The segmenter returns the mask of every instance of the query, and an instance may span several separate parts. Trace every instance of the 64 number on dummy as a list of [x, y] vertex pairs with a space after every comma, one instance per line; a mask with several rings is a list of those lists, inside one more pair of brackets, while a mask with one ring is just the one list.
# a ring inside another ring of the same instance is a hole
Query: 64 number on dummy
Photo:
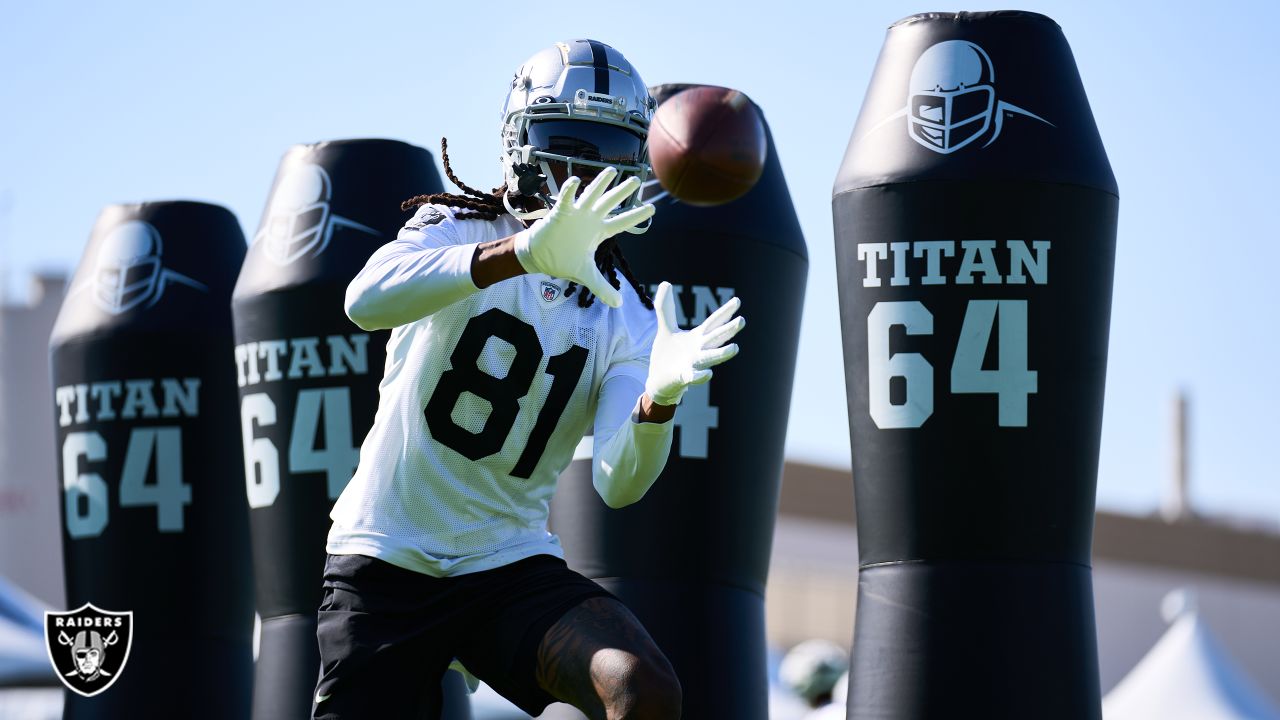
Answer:
[[276, 400], [283, 394], [285, 407], [294, 382], [335, 376], [342, 384], [369, 373], [368, 334], [354, 333], [347, 335], [313, 336], [251, 341], [236, 346], [237, 379], [240, 389], [268, 386], [273, 392], [248, 392], [242, 396], [240, 413], [247, 497], [251, 509], [273, 506], [281, 491], [281, 473], [324, 473], [327, 498], [333, 501], [342, 493], [357, 467], [359, 456], [352, 415], [351, 387], [346, 384], [298, 389], [294, 398], [292, 423], [280, 413]]
[[[1027, 427], [1029, 397], [1038, 390], [1037, 372], [1028, 368], [1028, 302], [1024, 300], [984, 300], [969, 300], [951, 364], [950, 391], [954, 394], [991, 394], [996, 398], [998, 426], [1003, 427]], [[880, 429], [908, 429], [921, 427], [933, 413], [935, 396], [933, 363], [921, 353], [892, 351], [890, 340], [894, 327], [901, 327], [908, 337], [934, 334], [934, 316], [920, 301], [881, 301], [872, 306], [867, 321], [868, 377], [869, 414]], [[997, 343], [996, 367], [989, 369], [983, 367], [989, 346], [993, 341]], [[899, 390], [895, 399], [895, 384]]]
[[[354, 445], [351, 414], [350, 387], [340, 386], [299, 390], [297, 397], [288, 451], [289, 470], [293, 473], [324, 472], [326, 477], [327, 496], [332, 500], [338, 497], [353, 474], [359, 459], [359, 448]], [[266, 392], [247, 394], [240, 405], [248, 503], [253, 508], [267, 507], [274, 503], [280, 491], [281, 460], [279, 450], [269, 437], [255, 437], [254, 426], [270, 426], [278, 423], [276, 404]], [[322, 430], [323, 448], [315, 441]]]

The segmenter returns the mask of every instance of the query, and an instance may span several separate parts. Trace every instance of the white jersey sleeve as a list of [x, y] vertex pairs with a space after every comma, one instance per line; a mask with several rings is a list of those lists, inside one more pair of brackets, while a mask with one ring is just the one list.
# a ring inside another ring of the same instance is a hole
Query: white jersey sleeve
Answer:
[[445, 208], [424, 204], [398, 234], [396, 239], [376, 250], [348, 287], [345, 301], [346, 313], [361, 329], [370, 330], [392, 328], [418, 320], [477, 291], [471, 277], [471, 264], [476, 244], [464, 242], [458, 222], [443, 222], [452, 217]]
[[674, 422], [656, 423], [638, 422], [639, 401], [644, 392], [653, 340], [656, 333], [656, 320], [652, 314], [635, 313], [628, 329], [626, 346], [618, 352], [605, 375], [595, 416], [593, 444], [593, 485], [608, 507], [619, 508], [634, 503], [643, 497], [666, 465], [672, 441]]
[[640, 422], [638, 416], [640, 397], [644, 391], [644, 382], [623, 374], [606, 381], [601, 391], [595, 424], [593, 462], [593, 485], [605, 503], [611, 508], [620, 508], [640, 500], [652, 485], [665, 466], [672, 443], [674, 422], [669, 421], [662, 423]]

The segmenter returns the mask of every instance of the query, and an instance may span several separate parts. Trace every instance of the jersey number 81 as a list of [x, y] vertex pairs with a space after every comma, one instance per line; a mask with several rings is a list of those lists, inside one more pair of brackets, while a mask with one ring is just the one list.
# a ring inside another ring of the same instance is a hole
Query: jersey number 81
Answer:
[[[543, 351], [534, 327], [508, 313], [494, 308], [470, 319], [450, 357], [451, 368], [442, 374], [438, 385], [423, 411], [431, 434], [438, 441], [473, 461], [495, 454], [503, 448], [520, 412], [519, 400], [528, 394], [543, 357]], [[524, 450], [509, 475], [527, 480], [535, 469], [577, 385], [589, 356], [588, 349], [575, 345], [564, 352], [549, 358], [545, 372], [554, 378], [544, 406], [539, 413]], [[451, 416], [463, 392], [468, 392], [489, 402], [492, 409], [481, 430], [473, 432], [458, 425]], [[513, 346], [516, 352], [506, 376], [500, 378], [481, 370], [478, 361], [488, 340], [495, 336]]]

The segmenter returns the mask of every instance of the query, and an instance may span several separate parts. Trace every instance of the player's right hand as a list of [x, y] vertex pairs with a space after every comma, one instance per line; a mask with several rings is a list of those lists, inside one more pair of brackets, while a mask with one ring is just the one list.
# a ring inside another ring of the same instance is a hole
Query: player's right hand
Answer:
[[680, 330], [676, 317], [672, 286], [664, 280], [658, 287], [654, 301], [657, 318], [657, 331], [652, 347], [645, 390], [651, 400], [660, 405], [674, 405], [679, 403], [690, 385], [705, 383], [711, 379], [713, 367], [729, 360], [738, 353], [738, 345], [729, 342], [746, 324], [744, 317], [734, 317], [741, 304], [736, 296], [714, 311], [698, 326], [688, 331]]
[[639, 189], [641, 182], [636, 176], [629, 178], [611, 190], [604, 192], [618, 172], [614, 167], [605, 168], [575, 199], [580, 183], [579, 177], [571, 177], [566, 180], [551, 211], [515, 236], [515, 253], [522, 267], [530, 273], [541, 273], [573, 281], [583, 286], [610, 307], [620, 307], [622, 300], [621, 293], [611, 285], [595, 265], [596, 248], [607, 238], [640, 224], [652, 216], [655, 210], [651, 203], [610, 217], [611, 212]]

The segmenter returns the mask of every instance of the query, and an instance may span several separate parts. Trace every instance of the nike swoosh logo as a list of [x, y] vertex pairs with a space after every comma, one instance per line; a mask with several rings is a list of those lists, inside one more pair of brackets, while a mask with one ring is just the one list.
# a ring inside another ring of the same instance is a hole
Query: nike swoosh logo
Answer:
[[316, 704], [321, 703], [331, 698], [332, 694], [321, 695], [317, 693], [315, 699]]

